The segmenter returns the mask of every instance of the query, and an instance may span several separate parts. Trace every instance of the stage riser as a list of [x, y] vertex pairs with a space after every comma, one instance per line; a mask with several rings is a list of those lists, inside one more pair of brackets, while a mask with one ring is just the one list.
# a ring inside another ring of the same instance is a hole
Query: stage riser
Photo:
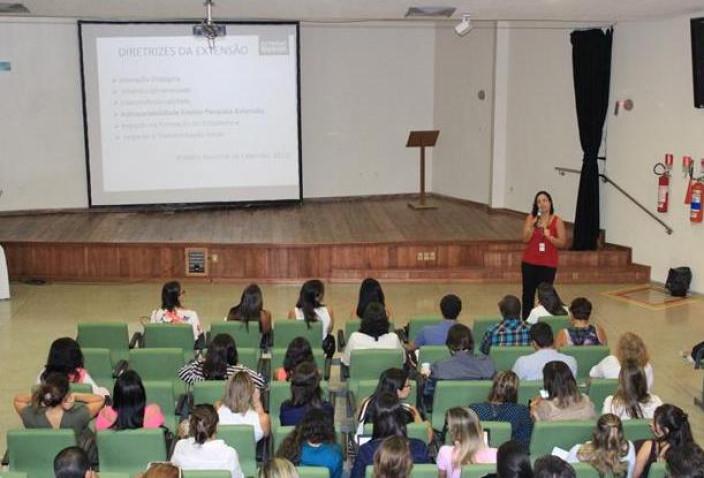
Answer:
[[[104, 281], [185, 278], [185, 247], [207, 247], [210, 258], [208, 279], [255, 280], [290, 280], [314, 277], [341, 280], [355, 280], [372, 274], [383, 278], [405, 280], [465, 280], [483, 282], [520, 282], [521, 243], [515, 242], [494, 242], [482, 241], [455, 243], [442, 242], [432, 243], [423, 241], [414, 243], [309, 245], [223, 244], [139, 244], [4, 242], [11, 279], [16, 280], [35, 278], [50, 280], [85, 281]], [[613, 247], [597, 252], [566, 252], [561, 253], [562, 282], [643, 282], [649, 280], [649, 268], [631, 265], [630, 249]], [[425, 258], [434, 254], [434, 260], [418, 260], [419, 253]]]

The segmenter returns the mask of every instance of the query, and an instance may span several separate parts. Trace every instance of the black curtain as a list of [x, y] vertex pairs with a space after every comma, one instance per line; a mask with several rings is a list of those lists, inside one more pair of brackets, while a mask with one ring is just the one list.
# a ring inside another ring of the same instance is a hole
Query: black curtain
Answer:
[[599, 233], [599, 183], [597, 157], [602, 139], [603, 126], [608, 105], [611, 63], [612, 30], [591, 29], [582, 31], [575, 31], [571, 33], [575, 98], [580, 140], [583, 151], [583, 160], [575, 216], [573, 250], [596, 250]]

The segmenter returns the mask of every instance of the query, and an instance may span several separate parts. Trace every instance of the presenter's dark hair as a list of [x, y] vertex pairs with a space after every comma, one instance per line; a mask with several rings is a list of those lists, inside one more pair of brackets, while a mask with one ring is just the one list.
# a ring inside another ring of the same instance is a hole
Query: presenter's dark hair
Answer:
[[551, 195], [546, 191], [542, 190], [537, 192], [534, 198], [531, 214], [535, 218], [537, 215], [538, 209], [537, 202], [538, 198], [541, 194], [546, 196], [550, 203], [550, 215], [554, 214], [554, 208], [553, 201]]
[[385, 306], [385, 297], [380, 283], [376, 279], [370, 278], [365, 278], [360, 285], [359, 296], [356, 311], [357, 318], [362, 318], [367, 306], [374, 301]]
[[127, 370], [118, 377], [115, 383], [113, 393], [113, 409], [117, 412], [117, 417], [110, 428], [117, 430], [138, 429], [143, 427], [146, 402], [146, 393], [141, 379], [137, 372], [131, 370]]
[[164, 284], [162, 288], [161, 298], [162, 302], [161, 308], [165, 310], [172, 311], [176, 308], [181, 307], [180, 298], [182, 290], [179, 281], [171, 281]]

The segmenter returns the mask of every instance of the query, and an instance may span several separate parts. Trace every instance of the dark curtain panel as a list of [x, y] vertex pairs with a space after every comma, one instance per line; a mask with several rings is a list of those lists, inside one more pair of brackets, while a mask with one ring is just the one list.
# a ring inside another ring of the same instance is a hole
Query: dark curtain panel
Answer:
[[581, 144], [584, 153], [575, 216], [573, 250], [596, 250], [600, 221], [599, 214], [599, 183], [597, 157], [602, 139], [603, 126], [608, 105], [611, 63], [612, 30], [593, 29], [584, 31], [575, 31], [571, 33], [574, 85], [577, 117]]

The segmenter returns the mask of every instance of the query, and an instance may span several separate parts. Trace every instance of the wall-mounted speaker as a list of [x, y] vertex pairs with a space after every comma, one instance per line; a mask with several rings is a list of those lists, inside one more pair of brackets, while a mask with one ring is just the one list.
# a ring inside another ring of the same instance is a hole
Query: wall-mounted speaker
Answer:
[[691, 19], [691, 38], [693, 75], [694, 101], [695, 108], [704, 108], [704, 17]]

